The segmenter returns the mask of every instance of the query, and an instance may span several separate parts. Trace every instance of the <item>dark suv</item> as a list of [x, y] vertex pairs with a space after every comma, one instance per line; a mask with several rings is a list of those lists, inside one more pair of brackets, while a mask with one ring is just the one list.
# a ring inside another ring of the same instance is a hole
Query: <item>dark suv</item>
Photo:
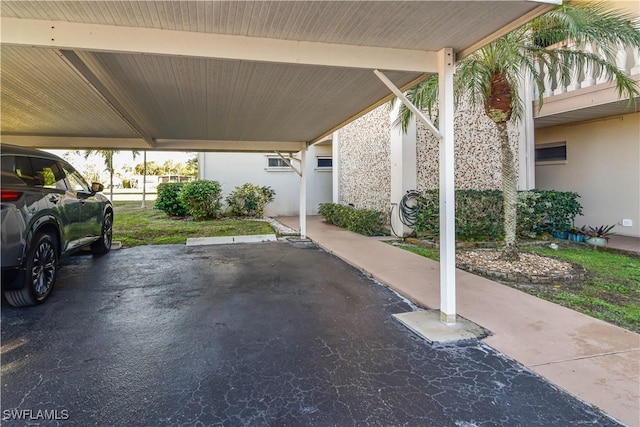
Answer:
[[68, 163], [55, 155], [38, 150], [4, 144], [0, 144], [1, 171], [0, 192], [2, 290], [8, 302], [14, 306], [23, 306], [41, 304], [50, 294], [55, 282], [60, 257], [89, 246], [94, 254], [104, 254], [110, 250], [112, 238], [113, 209], [110, 201], [100, 193], [104, 187], [96, 182], [91, 185]]

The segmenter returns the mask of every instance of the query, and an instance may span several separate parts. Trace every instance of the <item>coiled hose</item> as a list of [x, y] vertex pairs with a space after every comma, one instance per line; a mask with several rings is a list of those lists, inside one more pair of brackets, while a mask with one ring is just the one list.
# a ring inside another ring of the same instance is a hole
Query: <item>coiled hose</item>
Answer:
[[[419, 209], [419, 202], [420, 192], [416, 190], [408, 190], [402, 198], [399, 204], [399, 217], [401, 222], [406, 226], [412, 229], [414, 229], [417, 220], [417, 216]], [[390, 213], [391, 232], [397, 237], [404, 237], [397, 234], [393, 228], [393, 221], [391, 221], [394, 205], [391, 206]], [[414, 234], [415, 230], [411, 233]]]

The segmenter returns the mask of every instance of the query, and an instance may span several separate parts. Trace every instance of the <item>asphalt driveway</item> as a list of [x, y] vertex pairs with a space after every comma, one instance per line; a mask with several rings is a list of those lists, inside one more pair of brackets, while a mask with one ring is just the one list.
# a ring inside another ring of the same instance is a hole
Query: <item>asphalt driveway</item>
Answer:
[[80, 254], [64, 261], [55, 291], [45, 305], [21, 310], [2, 305], [2, 425], [25, 425], [24, 417], [42, 425], [171, 426], [176, 425], [301, 426], [410, 425], [414, 426], [617, 425], [610, 418], [561, 391], [477, 340], [449, 345], [430, 345], [407, 330], [390, 315], [411, 310], [406, 301], [311, 244], [279, 242], [195, 247], [178, 245], [150, 246], [114, 251], [100, 258]]

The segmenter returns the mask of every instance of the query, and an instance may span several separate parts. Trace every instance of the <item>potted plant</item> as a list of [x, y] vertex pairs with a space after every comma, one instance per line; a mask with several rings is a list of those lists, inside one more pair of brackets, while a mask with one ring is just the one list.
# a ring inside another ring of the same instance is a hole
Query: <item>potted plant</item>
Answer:
[[587, 232], [587, 230], [586, 226], [583, 226], [579, 228], [575, 227], [577, 226], [572, 226], [569, 230], [569, 239], [574, 242], [578, 242], [580, 243], [585, 241], [585, 236]]
[[596, 227], [589, 226], [587, 230], [585, 242], [589, 244], [596, 246], [606, 246], [611, 231], [616, 225], [611, 225], [607, 226], [603, 225], [602, 226]]

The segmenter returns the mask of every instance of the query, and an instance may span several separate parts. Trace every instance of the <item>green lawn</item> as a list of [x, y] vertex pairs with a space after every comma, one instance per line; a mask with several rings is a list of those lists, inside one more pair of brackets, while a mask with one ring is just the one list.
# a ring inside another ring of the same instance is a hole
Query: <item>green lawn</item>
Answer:
[[[640, 332], [640, 257], [597, 250], [587, 247], [562, 247], [557, 250], [532, 246], [520, 248], [521, 250], [565, 260], [581, 265], [588, 271], [587, 278], [580, 284], [571, 284], [559, 282], [552, 285], [539, 285], [520, 289], [531, 294], [591, 316], [636, 332]], [[404, 249], [435, 260], [439, 260], [439, 250], [406, 245], [399, 245]]]
[[545, 248], [527, 248], [528, 251], [542, 255], [556, 257], [582, 265], [588, 271], [588, 277], [582, 284], [570, 285], [560, 283], [553, 287], [540, 287], [528, 291], [534, 295], [576, 310], [594, 317], [636, 332], [640, 332], [640, 259], [636, 257], [596, 250], [589, 248], [561, 248], [556, 251]]
[[244, 235], [273, 234], [274, 230], [265, 222], [249, 220], [227, 219], [196, 221], [190, 219], [176, 218], [170, 218], [163, 212], [153, 208], [153, 202], [149, 202], [146, 208], [141, 208], [141, 201], [122, 201], [114, 203], [114, 217], [113, 240], [121, 242], [123, 247], [129, 247], [143, 245], [166, 244], [184, 244], [187, 238]]

